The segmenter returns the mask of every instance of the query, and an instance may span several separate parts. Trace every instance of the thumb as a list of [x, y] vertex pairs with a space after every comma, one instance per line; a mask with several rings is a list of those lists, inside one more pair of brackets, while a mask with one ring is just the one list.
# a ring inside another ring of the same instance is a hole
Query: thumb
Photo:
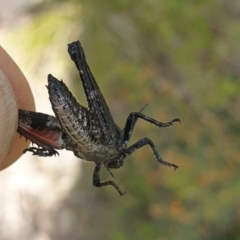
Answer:
[[34, 111], [35, 107], [32, 93], [29, 86], [28, 82], [19, 68], [9, 55], [8, 55], [0, 45], [0, 109], [0, 144], [1, 148], [0, 155], [0, 170], [1, 170], [7, 167], [17, 160], [22, 154], [23, 150], [28, 146], [29, 142], [26, 142], [24, 138], [20, 138], [19, 134], [16, 133], [18, 117], [18, 109], [24, 109]]
[[4, 159], [8, 153], [9, 152], [9, 148], [11, 148], [16, 130], [17, 124], [17, 115], [18, 111], [16, 102], [13, 90], [12, 90], [11, 86], [6, 78], [6, 77], [2, 70], [0, 70], [0, 107], [1, 105], [0, 117], [1, 121], [0, 122], [0, 144], [1, 148], [0, 155], [0, 159]]

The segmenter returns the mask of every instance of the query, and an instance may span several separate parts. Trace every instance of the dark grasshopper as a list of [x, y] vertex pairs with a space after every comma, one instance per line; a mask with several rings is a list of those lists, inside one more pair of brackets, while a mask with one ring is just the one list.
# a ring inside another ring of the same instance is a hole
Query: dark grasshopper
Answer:
[[37, 147], [30, 147], [24, 150], [24, 153], [29, 151], [36, 155], [45, 157], [54, 155], [59, 153], [54, 149], [66, 149], [72, 151], [78, 157], [88, 161], [92, 161], [96, 164], [93, 175], [93, 185], [99, 187], [111, 185], [118, 191], [120, 195], [125, 194], [119, 188], [115, 182], [111, 180], [105, 181], [100, 181], [100, 170], [103, 164], [107, 170], [113, 168], [119, 168], [123, 166], [124, 159], [138, 149], [146, 145], [150, 146], [157, 160], [162, 164], [177, 169], [177, 165], [162, 160], [152, 141], [147, 138], [143, 138], [128, 148], [127, 146], [137, 119], [140, 118], [159, 127], [167, 127], [173, 125], [174, 122], [181, 122], [178, 118], [166, 123], [159, 122], [147, 116], [140, 112], [133, 112], [129, 114], [124, 128], [121, 130], [115, 123], [103, 96], [88, 66], [83, 49], [79, 41], [68, 44], [68, 53], [75, 64], [78, 70], [85, 94], [87, 99], [88, 107], [85, 107], [79, 104], [62, 80], [60, 81], [51, 75], [48, 75], [48, 85], [47, 87], [51, 104], [56, 117], [51, 116], [43, 113], [32, 112], [19, 109], [19, 119], [17, 132], [33, 143], [37, 144]]

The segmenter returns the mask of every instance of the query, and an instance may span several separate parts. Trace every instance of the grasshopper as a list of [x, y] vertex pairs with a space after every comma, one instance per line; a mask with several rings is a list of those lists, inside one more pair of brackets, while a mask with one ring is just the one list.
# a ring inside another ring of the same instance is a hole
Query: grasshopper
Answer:
[[48, 76], [48, 84], [47, 86], [49, 97], [55, 117], [39, 112], [33, 112], [19, 109], [18, 133], [37, 145], [37, 147], [30, 147], [24, 150], [24, 153], [28, 151], [35, 155], [49, 157], [58, 154], [57, 149], [66, 149], [72, 151], [76, 157], [95, 163], [95, 168], [93, 174], [93, 186], [100, 187], [111, 185], [117, 190], [120, 195], [124, 194], [115, 182], [111, 180], [104, 181], [100, 180], [100, 170], [103, 164], [110, 173], [110, 169], [123, 167], [124, 159], [140, 148], [146, 145], [150, 146], [158, 162], [169, 167], [178, 168], [177, 165], [164, 161], [159, 154], [154, 144], [150, 139], [145, 137], [128, 148], [128, 143], [131, 137], [135, 124], [139, 118], [160, 127], [170, 127], [175, 121], [180, 123], [180, 119], [177, 118], [165, 123], [156, 120], [147, 116], [141, 112], [131, 112], [126, 121], [125, 127], [121, 130], [115, 123], [108, 106], [87, 63], [84, 51], [79, 40], [68, 44], [68, 52], [78, 71], [87, 100], [87, 107], [79, 104], [63, 81], [56, 78], [50, 74]]

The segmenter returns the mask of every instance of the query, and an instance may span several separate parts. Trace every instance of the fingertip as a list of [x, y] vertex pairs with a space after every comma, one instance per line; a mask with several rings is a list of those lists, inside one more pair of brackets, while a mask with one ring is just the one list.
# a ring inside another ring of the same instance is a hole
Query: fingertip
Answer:
[[17, 116], [18, 110], [15, 98], [14, 93], [4, 73], [0, 70], [0, 95], [1, 93], [0, 102], [1, 109], [0, 114], [0, 135], [1, 133], [0, 142], [1, 149], [0, 154], [0, 167], [2, 164], [2, 162], [5, 158], [9, 152], [9, 150], [13, 144], [14, 135], [16, 131], [17, 121]]
[[[35, 107], [33, 96], [29, 85], [25, 77], [17, 65], [0, 45], [0, 69], [1, 73], [0, 94], [3, 92], [5, 96], [0, 95], [1, 106], [0, 117], [0, 123], [1, 127], [0, 130], [0, 142], [1, 146], [0, 163], [0, 171], [6, 168], [15, 162], [22, 154], [24, 149], [29, 145], [29, 141], [26, 142], [24, 138], [20, 138], [19, 134], [16, 132], [18, 119], [18, 109], [24, 109], [34, 111]], [[2, 146], [5, 145], [4, 149], [6, 150], [2, 151]]]

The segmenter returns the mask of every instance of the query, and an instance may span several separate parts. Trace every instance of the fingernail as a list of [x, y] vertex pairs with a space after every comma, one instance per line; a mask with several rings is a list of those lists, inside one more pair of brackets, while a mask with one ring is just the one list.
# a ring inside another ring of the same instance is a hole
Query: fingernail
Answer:
[[3, 72], [0, 69], [0, 144], [1, 148], [0, 153], [0, 164], [2, 161], [11, 150], [12, 146], [12, 142], [14, 139], [15, 134], [17, 125], [18, 110], [13, 91], [9, 82]]

